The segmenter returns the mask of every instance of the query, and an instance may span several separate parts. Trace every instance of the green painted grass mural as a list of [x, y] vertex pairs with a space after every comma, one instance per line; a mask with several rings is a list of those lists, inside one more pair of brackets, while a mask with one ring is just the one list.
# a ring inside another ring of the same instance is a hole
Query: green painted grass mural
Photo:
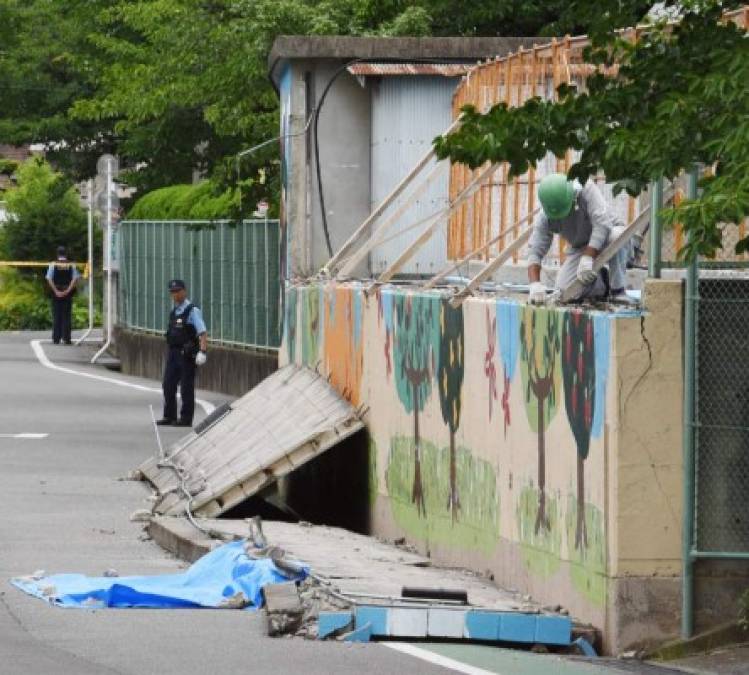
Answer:
[[394, 519], [410, 536], [431, 543], [492, 553], [499, 542], [499, 499], [494, 468], [488, 462], [475, 458], [467, 447], [458, 446], [455, 450], [454, 459], [456, 467], [457, 488], [461, 496], [459, 521], [455, 521], [447, 498], [451, 491], [450, 447], [438, 448], [422, 436], [420, 440], [421, 464], [421, 479], [425, 488], [424, 493], [426, 517], [411, 497], [414, 478], [414, 438], [397, 436], [391, 439], [386, 481]]
[[284, 331], [285, 329], [284, 342], [286, 347], [288, 360], [291, 363], [295, 363], [296, 355], [297, 323], [297, 288], [290, 288], [286, 293], [285, 299], [286, 305], [286, 319], [284, 323]]
[[320, 345], [322, 333], [322, 317], [321, 313], [322, 305], [322, 289], [316, 286], [310, 286], [302, 289], [300, 301], [301, 307], [301, 330], [302, 362], [310, 368], [316, 369], [320, 359]]
[[562, 529], [558, 500], [555, 495], [547, 492], [545, 496], [545, 506], [547, 525], [541, 528], [537, 528], [537, 523], [539, 499], [539, 490], [529, 485], [521, 490], [516, 512], [519, 538], [521, 545], [525, 564], [531, 573], [543, 577], [550, 577], [559, 570], [560, 564]]
[[370, 506], [374, 507], [377, 498], [379, 487], [377, 468], [377, 446], [374, 439], [370, 434], [368, 442], [368, 478], [369, 500]]
[[587, 536], [587, 547], [582, 549], [575, 545], [579, 532], [578, 500], [571, 494], [567, 502], [567, 510], [565, 519], [567, 540], [571, 558], [571, 579], [575, 588], [592, 603], [598, 606], [604, 606], [606, 599], [606, 580], [605, 537], [602, 511], [589, 503], [585, 503], [584, 510], [584, 519]]

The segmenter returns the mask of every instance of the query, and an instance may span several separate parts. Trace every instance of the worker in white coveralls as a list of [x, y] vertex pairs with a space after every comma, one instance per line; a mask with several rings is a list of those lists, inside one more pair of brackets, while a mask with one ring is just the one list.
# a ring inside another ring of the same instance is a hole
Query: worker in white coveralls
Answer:
[[557, 275], [556, 288], [561, 291], [578, 279], [585, 287], [575, 300], [587, 298], [598, 299], [608, 298], [614, 301], [627, 302], [629, 297], [625, 293], [627, 264], [632, 254], [632, 244], [625, 245], [599, 272], [594, 271], [594, 260], [606, 246], [620, 236], [625, 229], [608, 207], [599, 189], [591, 179], [584, 186], [570, 180], [563, 174], [556, 173], [545, 176], [540, 182], [538, 194], [542, 210], [534, 221], [527, 254], [530, 302], [536, 304], [545, 303], [547, 290], [541, 279], [541, 263], [551, 246], [554, 235], [559, 235], [566, 241], [565, 260]]

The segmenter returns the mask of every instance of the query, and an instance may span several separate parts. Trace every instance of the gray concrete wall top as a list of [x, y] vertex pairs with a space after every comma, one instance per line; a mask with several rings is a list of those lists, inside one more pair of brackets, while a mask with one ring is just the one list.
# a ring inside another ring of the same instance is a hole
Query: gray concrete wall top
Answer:
[[473, 61], [483, 58], [503, 56], [522, 47], [532, 47], [534, 43], [543, 42], [547, 40], [530, 37], [478, 37], [474, 38], [456, 37], [423, 38], [407, 37], [390, 38], [382, 37], [316, 36], [280, 36], [275, 39], [268, 58], [269, 75], [276, 83], [279, 75], [278, 63], [285, 60], [306, 59], [327, 59], [350, 60], [355, 58], [389, 60], [437, 59], [447, 61]]

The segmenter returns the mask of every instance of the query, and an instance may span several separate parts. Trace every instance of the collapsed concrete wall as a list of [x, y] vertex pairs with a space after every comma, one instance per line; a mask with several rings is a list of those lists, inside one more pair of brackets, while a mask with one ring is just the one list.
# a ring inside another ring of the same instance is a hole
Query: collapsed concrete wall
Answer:
[[657, 282], [648, 287], [649, 313], [616, 313], [530, 307], [506, 298], [483, 297], [471, 299], [455, 310], [439, 293], [422, 294], [392, 287], [367, 295], [359, 285], [330, 283], [296, 287], [287, 293], [285, 334], [279, 360], [316, 367], [351, 403], [368, 407], [371, 524], [376, 535], [404, 537], [441, 562], [491, 573], [499, 584], [528, 592], [542, 602], [567, 607], [571, 614], [602, 629], [606, 648], [612, 651], [677, 634], [681, 543], [681, 285]]

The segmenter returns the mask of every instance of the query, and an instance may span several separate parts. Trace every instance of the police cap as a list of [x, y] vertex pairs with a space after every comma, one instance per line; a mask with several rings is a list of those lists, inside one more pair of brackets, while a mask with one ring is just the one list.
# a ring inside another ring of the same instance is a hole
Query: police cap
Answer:
[[186, 289], [185, 281], [178, 279], [174, 279], [169, 281], [168, 286], [168, 290], [171, 292]]

